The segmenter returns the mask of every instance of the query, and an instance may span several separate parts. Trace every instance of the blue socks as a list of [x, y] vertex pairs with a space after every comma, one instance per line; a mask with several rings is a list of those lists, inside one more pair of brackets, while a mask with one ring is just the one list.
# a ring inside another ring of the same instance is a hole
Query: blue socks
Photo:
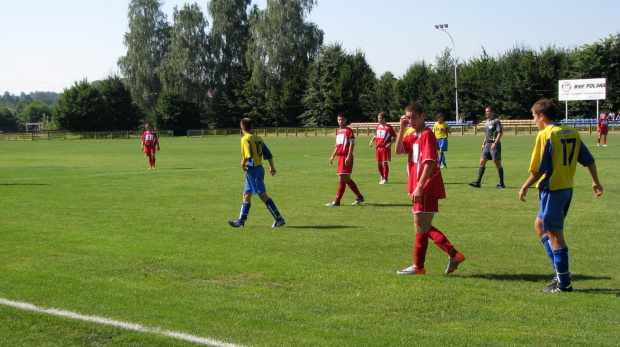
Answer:
[[279, 220], [282, 218], [275, 204], [271, 198], [269, 198], [265, 203], [265, 204], [270, 212], [274, 218], [274, 219]]
[[556, 250], [552, 250], [554, 258], [554, 264], [560, 285], [565, 288], [571, 287], [571, 282], [569, 268], [569, 262], [568, 247]]
[[246, 221], [250, 210], [251, 204], [246, 203], [242, 203], [242, 205], [238, 221], [242, 224]]
[[554, 269], [555, 269], [554, 258], [553, 252], [551, 246], [548, 234], [541, 239], [541, 240], [546, 250], [546, 252], [549, 258]]

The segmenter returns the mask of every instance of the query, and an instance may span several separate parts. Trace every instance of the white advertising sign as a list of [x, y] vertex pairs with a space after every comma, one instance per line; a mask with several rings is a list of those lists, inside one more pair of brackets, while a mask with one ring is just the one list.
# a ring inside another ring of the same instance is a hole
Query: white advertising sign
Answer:
[[602, 100], [606, 99], [606, 78], [598, 78], [594, 79], [564, 80], [559, 80], [558, 85], [558, 100], [561, 101], [588, 100]]

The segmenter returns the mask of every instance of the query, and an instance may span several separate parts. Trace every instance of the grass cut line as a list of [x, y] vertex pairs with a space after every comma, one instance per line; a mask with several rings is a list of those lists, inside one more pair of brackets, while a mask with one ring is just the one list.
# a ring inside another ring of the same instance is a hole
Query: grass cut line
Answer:
[[243, 347], [239, 345], [224, 342], [209, 338], [196, 336], [188, 334], [155, 328], [150, 328], [137, 324], [118, 321], [101, 317], [83, 315], [73, 312], [54, 309], [44, 309], [32, 304], [8, 300], [0, 297], [0, 305], [2, 305], [24, 310], [61, 317], [89, 322], [122, 328], [123, 329], [154, 334], [206, 345], [220, 347]]

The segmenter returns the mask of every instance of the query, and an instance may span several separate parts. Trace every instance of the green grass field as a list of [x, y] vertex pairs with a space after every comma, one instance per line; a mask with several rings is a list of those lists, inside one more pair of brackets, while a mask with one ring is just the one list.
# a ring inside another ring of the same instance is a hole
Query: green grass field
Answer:
[[[430, 243], [425, 276], [397, 276], [396, 271], [411, 265], [414, 237], [410, 199], [406, 194], [405, 157], [393, 156], [389, 185], [380, 185], [369, 137], [358, 137], [353, 178], [367, 199], [363, 206], [350, 206], [355, 196], [347, 189], [341, 207], [325, 208], [334, 197], [338, 183], [334, 167], [327, 162], [333, 150], [333, 138], [265, 138], [275, 156], [277, 176], [266, 178], [267, 190], [288, 222], [284, 228], [270, 229], [273, 219], [261, 201], [256, 196], [245, 229], [233, 229], [225, 222], [238, 216], [244, 183], [237, 136], [199, 139], [163, 139], [155, 171], [150, 171], [137, 140], [34, 141], [0, 141], [0, 299], [9, 300], [99, 317], [246, 346], [300, 346], [529, 345], [546, 346], [569, 345], [616, 346], [620, 338], [620, 256], [616, 248], [620, 226], [619, 139], [611, 136], [608, 147], [595, 147], [595, 136], [583, 136], [596, 159], [605, 193], [595, 199], [587, 170], [579, 166], [573, 202], [566, 223], [566, 237], [570, 250], [574, 293], [550, 294], [540, 292], [553, 276], [549, 261], [532, 227], [538, 207], [536, 190], [531, 189], [526, 204], [518, 200], [518, 190], [526, 178], [534, 136], [505, 136], [502, 140], [507, 189], [496, 190], [497, 172], [489, 162], [481, 190], [466, 185], [476, 177], [482, 137], [451, 136], [444, 177], [448, 198], [442, 201], [434, 223], [467, 258], [453, 275], [444, 276], [448, 256]], [[0, 305], [0, 346], [181, 346], [193, 344], [183, 340]]]

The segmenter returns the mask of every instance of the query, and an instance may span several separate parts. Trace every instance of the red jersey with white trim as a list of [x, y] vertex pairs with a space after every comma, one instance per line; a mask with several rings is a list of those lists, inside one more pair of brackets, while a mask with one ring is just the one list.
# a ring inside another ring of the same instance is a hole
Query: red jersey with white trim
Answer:
[[336, 147], [336, 156], [344, 156], [348, 155], [349, 151], [349, 146], [355, 142], [355, 137], [353, 132], [351, 128], [347, 127], [345, 129], [341, 129], [337, 132], [335, 145]]
[[384, 148], [387, 144], [391, 143], [393, 139], [396, 135], [395, 131], [391, 125], [387, 124], [384, 126], [380, 124], [376, 128], [375, 134], [376, 144], [376, 148]]
[[145, 131], [142, 136], [141, 140], [144, 142], [145, 146], [155, 146], [158, 142], [158, 137], [156, 132], [152, 131]]
[[432, 162], [432, 170], [431, 174], [423, 187], [423, 194], [437, 197], [441, 199], [446, 198], [443, 179], [439, 167], [437, 150], [437, 140], [430, 128], [426, 127], [419, 133], [413, 131], [403, 139], [404, 148], [403, 152], [408, 154], [409, 179], [408, 184], [408, 194], [413, 194], [414, 189], [417, 185], [419, 178], [422, 173], [424, 165], [423, 164], [429, 161]]
[[608, 128], [608, 122], [609, 124], [608, 118], [599, 118], [598, 121], [598, 128], [602, 130], [607, 130]]

